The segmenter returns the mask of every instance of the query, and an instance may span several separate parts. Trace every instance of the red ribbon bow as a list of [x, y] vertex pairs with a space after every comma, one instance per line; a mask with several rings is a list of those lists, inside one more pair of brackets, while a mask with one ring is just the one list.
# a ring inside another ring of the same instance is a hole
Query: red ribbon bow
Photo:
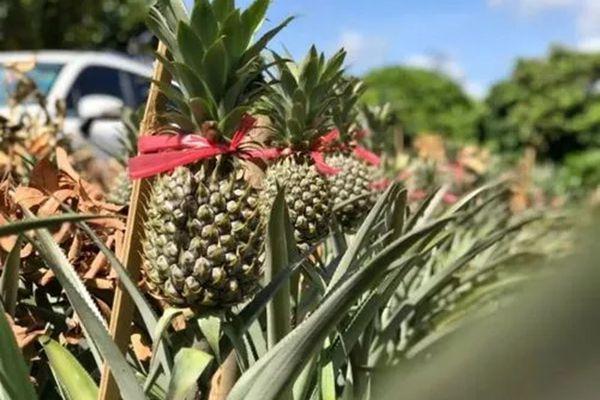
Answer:
[[[233, 136], [232, 140], [228, 144], [216, 143], [198, 134], [183, 134], [179, 131], [174, 130], [169, 132], [176, 134], [141, 136], [138, 141], [139, 155], [129, 160], [129, 175], [131, 179], [147, 178], [165, 172], [170, 171], [177, 167], [220, 155], [237, 153], [240, 158], [247, 159], [259, 159], [269, 160], [278, 158], [285, 154], [285, 150], [273, 148], [242, 150], [240, 146], [245, 136], [254, 127], [256, 119], [246, 114], [242, 119], [240, 126]], [[324, 161], [323, 151], [321, 146], [334, 140], [329, 134], [320, 138], [319, 143], [310, 154], [318, 171], [326, 175], [335, 175], [341, 170], [330, 166]]]
[[374, 166], [379, 167], [381, 162], [381, 158], [379, 156], [365, 148], [359, 145], [356, 145], [353, 150], [356, 157]]
[[129, 175], [131, 179], [137, 179], [150, 177], [196, 161], [206, 159], [224, 154], [240, 153], [241, 158], [260, 158], [268, 154], [263, 155], [261, 150], [241, 151], [240, 146], [245, 136], [253, 127], [256, 121], [253, 117], [247, 115], [242, 118], [240, 126], [233, 136], [232, 140], [227, 144], [216, 143], [198, 134], [182, 135], [179, 131], [174, 131], [178, 135], [161, 135], [141, 136], [138, 141], [138, 149], [141, 154], [129, 160]]

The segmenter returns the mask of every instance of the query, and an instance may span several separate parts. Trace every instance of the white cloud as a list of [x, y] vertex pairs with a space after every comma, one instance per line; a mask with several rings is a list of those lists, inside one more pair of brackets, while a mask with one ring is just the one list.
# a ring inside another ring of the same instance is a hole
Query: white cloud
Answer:
[[404, 59], [403, 63], [409, 66], [431, 70], [440, 72], [450, 77], [460, 84], [467, 93], [473, 97], [479, 99], [483, 98], [487, 92], [487, 88], [479, 82], [473, 81], [468, 79], [465, 72], [459, 63], [453, 57], [440, 53], [433, 53], [429, 54], [415, 54]]
[[384, 64], [387, 53], [389, 48], [388, 43], [385, 39], [378, 37], [351, 30], [342, 32], [335, 48], [343, 47], [347, 52], [347, 62], [353, 69], [362, 71], [371, 67]]
[[509, 7], [514, 8], [519, 12], [528, 15], [534, 15], [552, 10], [561, 10], [574, 13], [576, 20], [576, 26], [578, 37], [578, 47], [584, 50], [600, 50], [598, 43], [600, 40], [600, 0], [488, 0], [488, 5], [492, 7]]
[[578, 47], [581, 51], [588, 52], [599, 52], [600, 50], [600, 36], [596, 37], [591, 37], [583, 40], [579, 42]]
[[458, 62], [451, 57], [441, 53], [433, 53], [429, 54], [416, 54], [408, 57], [404, 60], [404, 64], [415, 67], [438, 71], [443, 73], [459, 81], [465, 79], [465, 74], [462, 68], [458, 63]]

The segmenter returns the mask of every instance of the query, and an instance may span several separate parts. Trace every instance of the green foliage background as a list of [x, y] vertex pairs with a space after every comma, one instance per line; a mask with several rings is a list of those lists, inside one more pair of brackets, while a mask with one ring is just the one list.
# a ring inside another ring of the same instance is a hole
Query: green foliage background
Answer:
[[145, 31], [144, 19], [148, 9], [149, 0], [2, 0], [0, 4], [0, 51], [46, 49], [103, 49], [126, 50], [130, 39]]
[[394, 66], [373, 70], [364, 77], [367, 84], [367, 91], [364, 97], [367, 104], [378, 104], [390, 102], [398, 115], [400, 124], [407, 135], [412, 136], [424, 132], [431, 132], [440, 133], [461, 141], [476, 139], [478, 134], [479, 108], [478, 104], [465, 93], [461, 86], [448, 77], [438, 72], [416, 68], [400, 66]]
[[541, 157], [561, 162], [567, 154], [600, 145], [600, 53], [584, 53], [556, 47], [551, 49], [548, 57], [537, 59], [522, 59], [518, 61], [512, 74], [509, 78], [493, 86], [486, 100], [487, 110], [483, 126], [486, 139], [496, 143], [501, 150], [515, 151], [526, 145], [534, 146]]

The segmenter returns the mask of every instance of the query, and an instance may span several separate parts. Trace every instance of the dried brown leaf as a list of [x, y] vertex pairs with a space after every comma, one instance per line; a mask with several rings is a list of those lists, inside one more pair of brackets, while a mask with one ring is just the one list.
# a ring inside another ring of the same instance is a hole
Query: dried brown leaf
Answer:
[[13, 197], [14, 202], [25, 207], [30, 208], [35, 207], [43, 203], [47, 198], [47, 196], [39, 190], [31, 187], [18, 186], [15, 191]]
[[30, 177], [30, 181], [29, 186], [38, 189], [44, 193], [52, 193], [59, 189], [59, 184], [58, 169], [50, 162], [49, 157], [45, 157], [36, 164], [32, 170]]

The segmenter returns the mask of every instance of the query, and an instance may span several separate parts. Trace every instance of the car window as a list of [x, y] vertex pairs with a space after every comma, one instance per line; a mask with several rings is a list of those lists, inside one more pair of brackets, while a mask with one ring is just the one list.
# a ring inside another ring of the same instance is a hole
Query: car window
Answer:
[[147, 99], [149, 91], [150, 85], [150, 79], [146, 77], [137, 74], [127, 73], [127, 77], [128, 76], [131, 83], [134, 101], [133, 108], [136, 108], [145, 103]]
[[114, 96], [122, 100], [127, 104], [132, 102], [127, 95], [130, 90], [127, 86], [128, 84], [126, 78], [122, 77], [125, 73], [116, 69], [99, 66], [91, 66], [83, 69], [75, 81], [67, 96], [66, 102], [67, 106], [67, 110], [71, 115], [76, 114], [77, 105], [80, 99], [84, 96], [94, 94], [101, 94]]
[[[36, 83], [38, 89], [43, 95], [47, 95], [49, 92], [64, 64], [54, 63], [36, 63], [34, 67], [25, 73], [30, 78]], [[0, 106], [5, 105], [8, 101], [9, 96], [14, 92], [18, 77], [10, 68], [0, 65]]]

